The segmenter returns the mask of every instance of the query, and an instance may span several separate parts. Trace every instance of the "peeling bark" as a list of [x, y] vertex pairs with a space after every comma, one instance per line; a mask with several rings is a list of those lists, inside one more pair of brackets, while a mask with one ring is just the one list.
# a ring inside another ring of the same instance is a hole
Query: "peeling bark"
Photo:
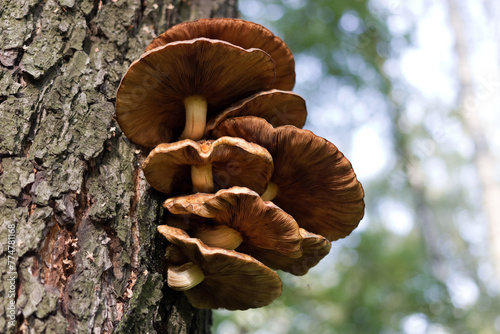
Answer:
[[[116, 91], [121, 78], [132, 61], [138, 58], [148, 43], [171, 25], [196, 18], [218, 16], [233, 17], [237, 15], [236, 0], [195, 0], [191, 1], [131, 0], [21, 0], [3, 2], [0, 11], [0, 218], [0, 294], [4, 302], [0, 307], [0, 332], [9, 333], [210, 333], [211, 313], [192, 308], [182, 294], [171, 290], [165, 285], [163, 257], [166, 244], [156, 233], [156, 226], [163, 222], [162, 195], [149, 187], [139, 167], [147, 152], [136, 146], [123, 136], [114, 118], [114, 106]], [[15, 310], [8, 308], [12, 299], [15, 303]]]

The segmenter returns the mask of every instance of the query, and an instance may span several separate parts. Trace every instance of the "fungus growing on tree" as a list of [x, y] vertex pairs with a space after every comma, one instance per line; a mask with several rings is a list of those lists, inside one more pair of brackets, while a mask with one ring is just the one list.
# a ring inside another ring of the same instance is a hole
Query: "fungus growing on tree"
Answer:
[[148, 147], [154, 147], [142, 165], [145, 177], [152, 187], [164, 193], [175, 196], [165, 201], [164, 206], [170, 213], [158, 230], [171, 244], [166, 248], [167, 282], [172, 289], [183, 291], [192, 305], [201, 309], [222, 308], [240, 310], [265, 306], [281, 295], [282, 282], [272, 269], [286, 271], [295, 275], [303, 275], [330, 252], [331, 241], [348, 236], [364, 215], [364, 192], [349, 162], [333, 144], [309, 131], [299, 129], [305, 124], [307, 113], [304, 99], [290, 91], [295, 83], [294, 58], [285, 43], [261, 25], [242, 20], [216, 18], [184, 23], [174, 26], [158, 37], [148, 46], [145, 53], [129, 67], [118, 88], [116, 107], [117, 120], [124, 134], [134, 143]]
[[192, 192], [208, 192], [237, 185], [248, 187], [261, 194], [265, 191], [273, 170], [272, 158], [268, 151], [260, 146], [246, 141], [240, 138], [222, 137], [217, 140], [197, 142], [188, 139], [178, 142], [161, 144], [151, 151], [149, 155], [143, 163], [145, 177], [152, 187], [164, 193], [169, 194], [173, 192], [181, 193]]
[[223, 41], [199, 38], [170, 43], [148, 51], [132, 64], [123, 78], [117, 91], [116, 111], [117, 119], [121, 129], [130, 140], [142, 146], [153, 147], [161, 143], [170, 142], [179, 138], [198, 140], [204, 136], [207, 117], [227, 107], [236, 101], [261, 91], [270, 89], [275, 77], [275, 64], [271, 57], [260, 49], [245, 49]]
[[258, 93], [234, 104], [210, 120], [207, 124], [206, 130], [207, 134], [215, 128], [225, 119], [242, 116], [254, 116], [263, 118], [275, 127], [285, 125], [292, 125], [302, 129], [306, 121], [307, 111], [305, 101], [300, 95], [291, 92], [278, 90], [271, 90]]
[[209, 309], [224, 308], [230, 310], [242, 310], [266, 306], [281, 295], [282, 289], [282, 282], [276, 273], [252, 257], [235, 251], [207, 246], [198, 239], [189, 237], [187, 233], [179, 229], [165, 225], [160, 225], [157, 230], [176, 248], [170, 248], [167, 254], [168, 267], [167, 282], [170, 288], [184, 292], [190, 303], [195, 307], [202, 309]]
[[336, 147], [325, 139], [314, 135], [311, 131], [299, 129], [292, 126], [285, 126], [274, 128], [262, 118], [252, 117], [238, 117], [223, 121], [212, 133], [215, 137], [226, 136], [240, 137], [264, 147], [272, 154], [274, 165], [274, 171], [268, 188], [262, 196], [266, 200], [271, 200], [277, 205], [295, 218], [299, 226], [314, 233], [320, 234], [332, 241], [349, 235], [363, 217], [364, 213], [363, 189], [354, 172], [350, 163]]
[[[291, 258], [297, 258], [302, 256], [301, 244], [302, 238], [296, 220], [271, 202], [264, 202], [257, 193], [249, 189], [241, 187], [231, 187], [233, 188], [220, 190], [215, 194], [208, 194], [200, 193], [192, 195], [167, 199], [164, 203], [164, 207], [174, 214], [181, 215], [192, 214], [210, 219], [210, 223], [194, 227], [194, 235], [210, 246], [217, 247], [235, 249], [241, 244], [247, 244], [263, 252], [267, 250], [272, 250]], [[255, 257], [253, 253], [249, 254]]]
[[255, 48], [261, 49], [270, 55], [276, 64], [276, 79], [271, 87], [283, 90], [292, 90], [295, 83], [295, 65], [293, 55], [285, 43], [266, 28], [261, 25], [251, 22], [239, 19], [223, 18], [214, 18], [212, 19], [203, 19], [179, 24], [172, 27], [154, 39], [146, 49], [148, 51], [158, 47], [172, 42], [186, 40], [203, 37], [211, 39], [222, 40], [246, 49]]

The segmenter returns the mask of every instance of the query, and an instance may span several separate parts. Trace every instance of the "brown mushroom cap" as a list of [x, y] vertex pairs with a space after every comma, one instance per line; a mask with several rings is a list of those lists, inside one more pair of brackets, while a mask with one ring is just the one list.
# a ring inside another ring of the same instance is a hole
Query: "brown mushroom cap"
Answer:
[[199, 267], [203, 273], [204, 277], [203, 281], [189, 290], [184, 291], [189, 301], [194, 307], [202, 309], [210, 309], [223, 308], [231, 310], [241, 310], [266, 306], [281, 295], [282, 289], [282, 282], [276, 273], [250, 256], [233, 251], [205, 246], [199, 239], [189, 237], [184, 231], [166, 225], [158, 226], [158, 231], [170, 242], [175, 245], [188, 260]]
[[246, 49], [253, 48], [261, 49], [269, 54], [276, 63], [276, 79], [271, 88], [286, 90], [292, 90], [295, 83], [295, 65], [293, 55], [284, 42], [270, 31], [264, 27], [258, 24], [240, 19], [222, 18], [213, 18], [211, 19], [202, 19], [195, 21], [182, 23], [174, 26], [153, 40], [146, 50], [147, 51], [162, 45], [176, 41], [185, 40], [202, 37], [221, 40], [234, 44]]
[[234, 104], [211, 120], [207, 123], [206, 132], [207, 134], [215, 128], [224, 120], [228, 118], [243, 116], [254, 116], [266, 119], [269, 123], [275, 127], [285, 125], [292, 125], [302, 129], [306, 120], [307, 112], [305, 100], [299, 95], [291, 92], [278, 90], [271, 90], [258, 93]]
[[257, 193], [249, 189], [241, 187], [231, 187], [233, 188], [220, 190], [215, 194], [208, 194], [200, 193], [188, 196], [171, 198], [166, 200], [163, 206], [174, 214], [192, 214], [206, 218], [210, 218], [215, 223], [225, 225], [241, 233], [243, 244], [249, 244], [262, 250], [274, 250], [289, 257], [296, 258], [302, 256], [301, 246], [302, 240], [297, 223], [291, 216], [272, 203], [263, 201]]
[[223, 41], [200, 38], [198, 39], [175, 42], [148, 51], [131, 65], [122, 80], [117, 93], [116, 109], [117, 119], [121, 129], [132, 142], [148, 147], [153, 147], [161, 143], [170, 142], [177, 139], [186, 125], [186, 113], [185, 100], [194, 97], [204, 102], [209, 116], [227, 107], [234, 102], [261, 91], [270, 89], [275, 76], [275, 65], [270, 56], [262, 50], [254, 49], [245, 49]]
[[271, 178], [271, 184], [277, 184], [277, 195], [271, 200], [278, 206], [293, 216], [299, 226], [314, 233], [320, 234], [331, 240], [342, 238], [350, 234], [358, 225], [364, 214], [364, 192], [361, 184], [357, 179], [350, 163], [338, 149], [335, 145], [309, 131], [290, 126], [274, 128], [265, 120], [255, 117], [238, 117], [223, 121], [212, 133], [216, 138], [220, 136], [233, 136], [243, 138], [248, 141], [256, 143], [266, 148], [273, 155], [274, 172]]
[[241, 244], [237, 251], [247, 254], [250, 254], [257, 259], [271, 268], [278, 270], [282, 270], [298, 276], [304, 275], [322, 259], [328, 254], [331, 248], [331, 242], [322, 236], [311, 233], [301, 228], [299, 228], [302, 239], [301, 246], [303, 255], [298, 258], [292, 258], [275, 251], [269, 250], [264, 251], [247, 243]]
[[169, 194], [176, 190], [177, 193], [191, 192], [192, 187], [190, 166], [211, 166], [213, 178], [213, 184], [216, 189], [226, 188], [237, 185], [248, 187], [261, 194], [265, 191], [273, 170], [272, 158], [268, 151], [258, 145], [247, 142], [241, 138], [223, 137], [213, 141], [206, 141], [199, 143], [188, 139], [178, 142], [161, 144], [152, 150], [142, 165], [146, 179], [152, 187], [164, 193]]

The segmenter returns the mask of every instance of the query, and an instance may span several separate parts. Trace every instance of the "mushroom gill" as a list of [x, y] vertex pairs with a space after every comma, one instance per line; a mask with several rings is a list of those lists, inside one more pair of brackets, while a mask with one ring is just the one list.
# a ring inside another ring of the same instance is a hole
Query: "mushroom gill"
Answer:
[[153, 147], [159, 144], [175, 141], [180, 137], [198, 140], [204, 136], [208, 114], [214, 115], [235, 102], [258, 92], [270, 89], [275, 78], [275, 63], [267, 53], [259, 49], [245, 49], [224, 41], [205, 38], [194, 39], [172, 42], [147, 51], [137, 60], [132, 63], [122, 80], [118, 89], [116, 103], [116, 116], [121, 129], [132, 142], [147, 147]]
[[210, 193], [216, 190], [233, 186], [243, 186], [248, 187], [260, 194], [264, 192], [273, 170], [272, 158], [268, 151], [260, 146], [246, 141], [240, 138], [225, 137], [215, 140], [210, 140], [197, 142], [187, 139], [178, 142], [161, 144], [154, 148], [142, 164], [145, 177], [152, 187], [166, 194], [192, 192], [205, 192]]

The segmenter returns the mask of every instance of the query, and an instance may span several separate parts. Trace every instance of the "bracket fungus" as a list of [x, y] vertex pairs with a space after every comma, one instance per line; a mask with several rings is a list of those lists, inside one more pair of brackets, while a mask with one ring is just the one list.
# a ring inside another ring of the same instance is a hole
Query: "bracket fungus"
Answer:
[[270, 89], [275, 78], [275, 63], [267, 53], [259, 49], [245, 49], [227, 42], [202, 38], [173, 42], [150, 50], [134, 61], [122, 79], [117, 93], [116, 110], [117, 119], [121, 129], [130, 140], [137, 144], [148, 147], [153, 147], [161, 143], [170, 142], [178, 138], [198, 140], [204, 136], [207, 116], [227, 107], [236, 101], [261, 91]]
[[[264, 252], [264, 250], [272, 250], [292, 258], [298, 258], [302, 256], [301, 244], [302, 240], [297, 223], [292, 217], [271, 202], [264, 202], [256, 192], [243, 187], [234, 187], [221, 190], [214, 194], [208, 194], [200, 193], [188, 196], [170, 198], [165, 201], [163, 206], [174, 214], [192, 214], [210, 219], [213, 225], [203, 226], [200, 230], [195, 229], [196, 236], [210, 246], [221, 247], [228, 244], [235, 248], [241, 244], [234, 241], [239, 240], [243, 244], [248, 244]], [[229, 228], [219, 228], [220, 224]], [[211, 234], [206, 235], [207, 228]]]
[[293, 55], [285, 43], [266, 28], [261, 25], [251, 22], [239, 19], [225, 18], [214, 18], [212, 19], [200, 19], [196, 21], [186, 22], [176, 25], [166, 31], [153, 40], [145, 50], [148, 51], [163, 45], [177, 41], [186, 40], [203, 37], [211, 39], [223, 40], [246, 49], [255, 48], [261, 49], [270, 55], [276, 64], [276, 79], [271, 88], [286, 90], [292, 90], [295, 83], [295, 65]]
[[207, 123], [206, 132], [208, 134], [224, 120], [228, 118], [232, 118], [242, 116], [254, 116], [263, 118], [269, 122], [272, 126], [292, 125], [301, 128], [304, 126], [307, 115], [307, 111], [305, 101], [300, 95], [291, 92], [278, 90], [272, 90], [257, 93], [251, 96], [234, 104], [213, 118]]
[[176, 247], [173, 256], [166, 255], [169, 263], [167, 282], [171, 288], [184, 292], [190, 303], [195, 307], [202, 309], [209, 309], [224, 308], [230, 310], [242, 310], [266, 306], [281, 295], [282, 285], [280, 278], [276, 273], [252, 257], [235, 251], [207, 246], [198, 239], [189, 237], [187, 233], [182, 230], [162, 224], [157, 230]]
[[359, 223], [364, 214], [364, 193], [361, 184], [357, 179], [349, 161], [334, 145], [325, 139], [314, 135], [311, 131], [299, 129], [292, 126], [285, 126], [274, 128], [262, 118], [246, 116], [229, 119], [222, 122], [212, 133], [215, 137], [226, 136], [238, 137], [265, 147], [272, 154], [274, 165], [274, 170], [269, 187], [263, 195], [264, 199], [271, 200], [282, 209], [292, 215], [301, 227], [314, 233], [320, 234], [331, 240], [342, 238], [350, 234]]
[[268, 151], [260, 146], [246, 141], [240, 138], [222, 137], [216, 140], [197, 142], [188, 139], [178, 142], [161, 144], [152, 150], [142, 165], [146, 179], [154, 188], [168, 195], [177, 189], [180, 194], [193, 188], [195, 192], [214, 192], [215, 189], [226, 188], [237, 185], [248, 187], [261, 194], [265, 191], [273, 170], [272, 158]]

